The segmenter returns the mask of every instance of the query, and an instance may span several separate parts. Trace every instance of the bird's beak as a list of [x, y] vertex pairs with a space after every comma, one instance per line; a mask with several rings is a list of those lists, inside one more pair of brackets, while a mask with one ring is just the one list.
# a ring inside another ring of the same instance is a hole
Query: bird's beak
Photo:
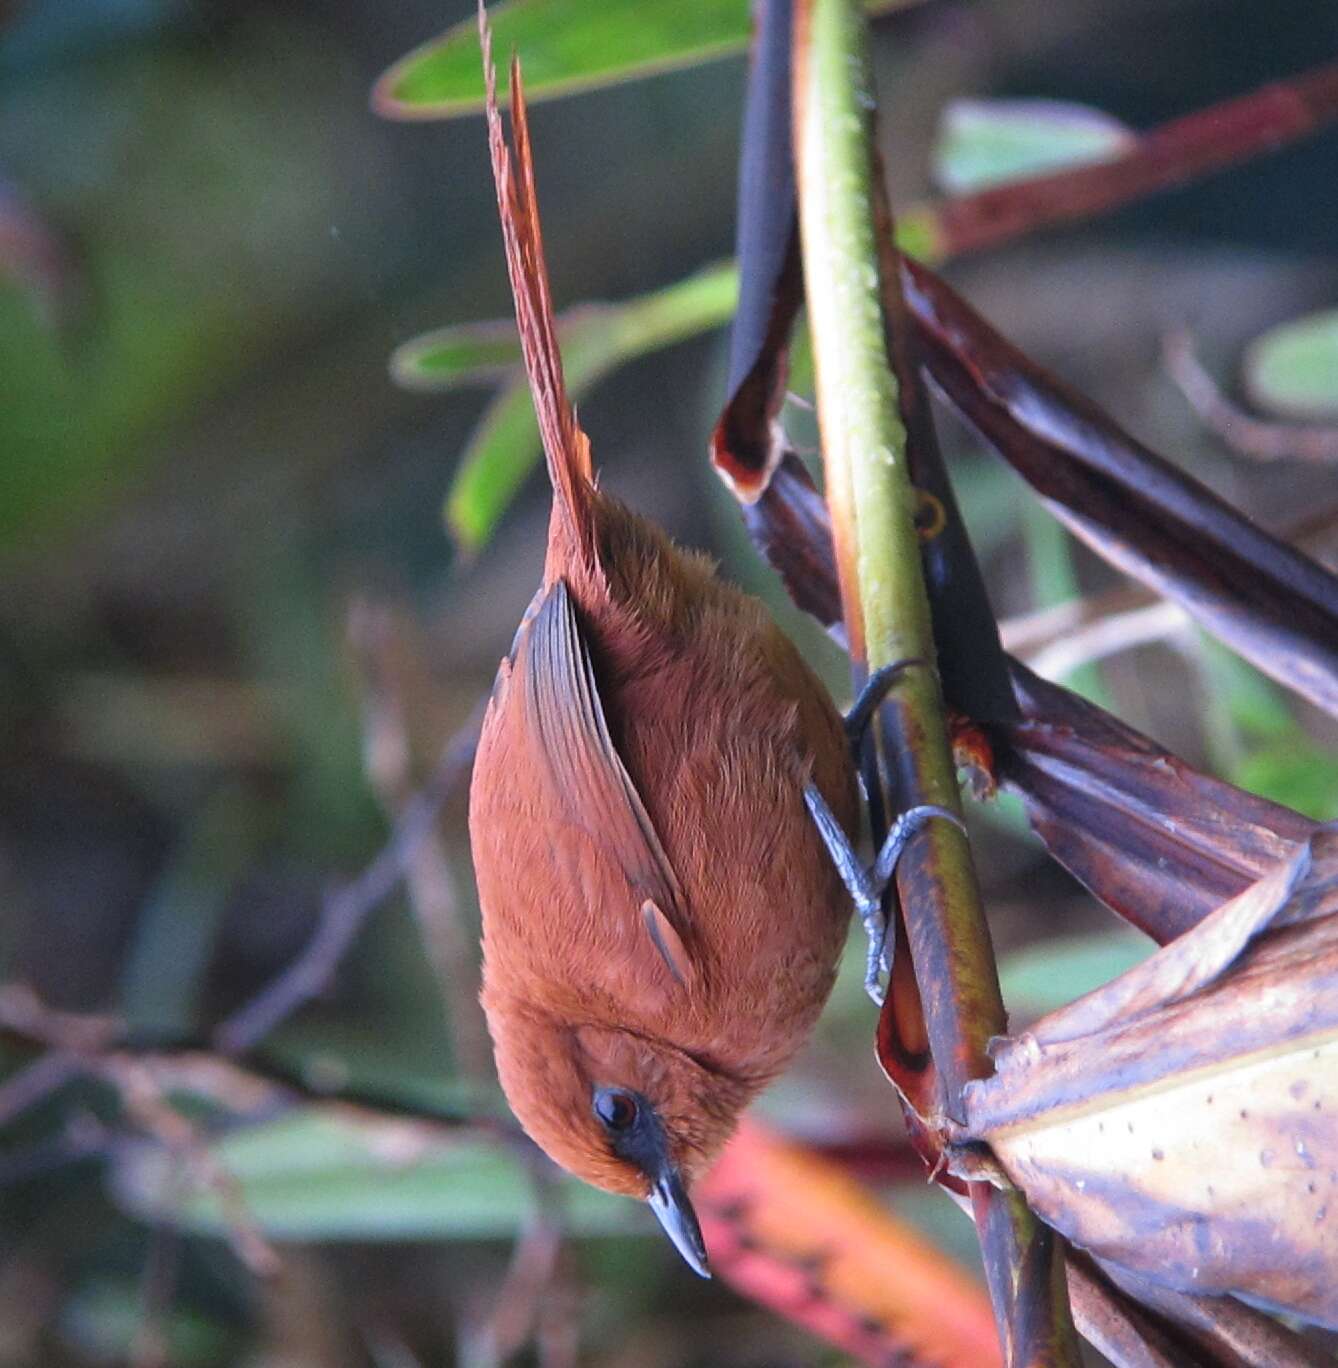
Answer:
[[697, 1218], [676, 1169], [667, 1162], [653, 1178], [648, 1203], [667, 1235], [690, 1268], [702, 1278], [711, 1278], [705, 1245]]

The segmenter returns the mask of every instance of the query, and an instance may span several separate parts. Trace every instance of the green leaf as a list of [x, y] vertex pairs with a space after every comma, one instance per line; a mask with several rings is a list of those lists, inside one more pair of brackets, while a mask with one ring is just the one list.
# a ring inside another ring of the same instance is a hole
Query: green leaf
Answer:
[[507, 320], [483, 322], [448, 326], [420, 336], [398, 347], [390, 359], [390, 372], [394, 381], [405, 388], [435, 391], [499, 381], [521, 365], [522, 359], [518, 335], [514, 324]]
[[[558, 327], [568, 391], [575, 402], [612, 370], [626, 361], [724, 324], [732, 314], [738, 288], [733, 267], [719, 264], [662, 290], [616, 305], [586, 306], [563, 315]], [[483, 546], [541, 453], [540, 437], [526, 381], [519, 372], [489, 407], [470, 441], [447, 498], [446, 520], [463, 554], [473, 553]], [[435, 356], [432, 339], [444, 335], [440, 332], [406, 345], [397, 355], [418, 358]], [[416, 385], [423, 385], [427, 367], [414, 359]]]
[[[518, 52], [524, 62], [526, 94], [533, 101], [590, 90], [712, 60], [744, 49], [750, 32], [749, 0], [561, 0], [512, 0], [489, 8], [502, 90], [507, 84], [505, 68], [510, 52]], [[400, 119], [446, 118], [481, 111], [484, 97], [476, 19], [470, 16], [394, 64], [374, 85], [373, 108], [385, 117]], [[867, 6], [872, 14], [908, 6], [918, 0], [877, 0]]]
[[1011, 1019], [1034, 1019], [1054, 1010], [1116, 978], [1152, 953], [1157, 947], [1144, 935], [1127, 931], [1113, 931], [1092, 935], [1049, 940], [1006, 955], [1000, 962], [1000, 984]]
[[1265, 333], [1248, 347], [1244, 362], [1244, 376], [1247, 393], [1257, 406], [1288, 418], [1324, 421], [1338, 416], [1338, 309], [1327, 309], [1284, 324]]
[[[462, 555], [470, 555], [483, 547], [540, 456], [541, 441], [528, 384], [519, 371], [488, 407], [467, 446], [446, 498], [446, 521]], [[616, 364], [608, 346], [609, 333], [587, 317], [558, 328], [568, 392], [575, 401]]]
[[1215, 703], [1224, 709], [1231, 725], [1250, 741], [1282, 741], [1300, 734], [1299, 725], [1282, 691], [1254, 667], [1212, 638], [1200, 636], [1201, 656]]
[[1120, 156], [1135, 142], [1134, 134], [1125, 126], [1102, 112], [1077, 104], [1036, 99], [1014, 100], [961, 100], [951, 101], [944, 111], [933, 155], [933, 175], [940, 186], [949, 193], [964, 194], [1012, 180], [1023, 179], [1074, 164], [1107, 160]]
[[[211, 1155], [230, 1176], [249, 1215], [269, 1238], [282, 1241], [462, 1239], [510, 1237], [532, 1216], [533, 1193], [519, 1160], [497, 1140], [463, 1129], [456, 1133], [428, 1132], [417, 1123], [366, 1117], [335, 1108], [305, 1107], [275, 1121], [237, 1130], [211, 1146]], [[162, 1146], [147, 1142], [125, 1147], [110, 1172], [112, 1195], [123, 1208], [143, 1220], [177, 1219], [187, 1230], [206, 1235], [225, 1235], [230, 1225], [218, 1185], [192, 1178]], [[611, 1196], [572, 1179], [562, 1179], [563, 1212], [569, 1228], [580, 1235], [641, 1230], [638, 1204]]]
[[1317, 819], [1326, 821], [1338, 815], [1338, 753], [1309, 735], [1301, 725], [1283, 691], [1252, 666], [1212, 639], [1199, 635], [1199, 657], [1204, 674], [1205, 729], [1214, 763], [1234, 784]]
[[1231, 777], [1241, 787], [1321, 821], [1328, 821], [1338, 817], [1338, 754], [1314, 742], [1298, 728], [1294, 735], [1253, 751], [1239, 762]]

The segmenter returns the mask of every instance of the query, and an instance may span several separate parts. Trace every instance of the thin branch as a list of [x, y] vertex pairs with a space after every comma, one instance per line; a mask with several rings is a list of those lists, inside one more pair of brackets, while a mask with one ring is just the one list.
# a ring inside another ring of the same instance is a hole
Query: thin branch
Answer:
[[[434, 822], [408, 855], [405, 876], [411, 905], [443, 997], [450, 1026], [456, 1064], [464, 1078], [487, 1084], [494, 1076], [485, 1020], [478, 1002], [479, 978], [473, 938], [455, 891], [454, 878], [447, 852]], [[399, 659], [402, 653], [394, 612], [389, 606], [358, 599], [349, 612], [348, 634], [356, 654], [363, 684], [364, 769], [389, 821], [403, 824], [414, 800], [413, 754], [406, 721], [405, 689]]]
[[[906, 464], [906, 435], [883, 328], [905, 326], [895, 261], [888, 281], [877, 242], [875, 181], [869, 112], [872, 105], [863, 12], [852, 0], [800, 0], [795, 15], [794, 78], [795, 147], [806, 288], [812, 333], [828, 496], [847, 636], [855, 668], [872, 671], [909, 658], [934, 659], [935, 648], [915, 522], [915, 496]], [[964, 1085], [991, 1072], [987, 1042], [1006, 1028], [997, 975], [969, 847], [961, 831], [943, 821], [932, 824], [903, 857], [897, 879], [932, 1052], [942, 1085], [941, 1105], [949, 1117], [961, 1116]], [[972, 1199], [1008, 1363], [1076, 1364], [1079, 1355], [1064, 1293], [1061, 1249], [1019, 1201], [980, 1185]], [[939, 681], [931, 670], [908, 670], [882, 711], [884, 752], [894, 779], [890, 796], [898, 808], [928, 801], [961, 810]]]
[[1329, 64], [1201, 109], [1141, 134], [1124, 154], [1095, 164], [1085, 164], [909, 210], [902, 220], [903, 247], [930, 264], [993, 247], [1045, 228], [1087, 219], [1289, 144], [1311, 134], [1338, 117], [1338, 64]]
[[[478, 1001], [479, 978], [467, 928], [455, 894], [449, 860], [434, 824], [409, 855], [405, 875], [410, 900], [447, 1009], [457, 1065], [466, 1078], [485, 1083], [494, 1076], [486, 1025]], [[413, 799], [413, 754], [406, 719], [403, 642], [391, 606], [358, 599], [349, 613], [348, 635], [355, 652], [363, 684], [364, 770], [389, 819], [399, 823]], [[498, 1363], [507, 1361], [536, 1336], [541, 1309], [554, 1286], [564, 1231], [550, 1166], [545, 1160], [527, 1165], [534, 1201], [533, 1217], [516, 1237], [509, 1266], [496, 1295], [492, 1312], [478, 1330], [466, 1355], [469, 1362]]]
[[[206, 1098], [235, 1117], [253, 1122], [300, 1102], [339, 1106], [348, 1112], [386, 1121], [401, 1120], [418, 1125], [437, 1139], [457, 1135], [465, 1123], [495, 1136], [501, 1142], [519, 1144], [528, 1154], [528, 1142], [516, 1128], [488, 1115], [443, 1114], [429, 1105], [368, 1098], [365, 1094], [334, 1094], [308, 1082], [300, 1071], [292, 1074], [278, 1072], [262, 1058], [245, 1064], [186, 1045], [172, 1048], [130, 1040], [123, 1028], [104, 1050], [88, 1050], [80, 1055], [80, 1073], [98, 1075], [105, 1070], [124, 1083], [132, 1061], [146, 1069], [156, 1095], [165, 1096], [180, 1092]], [[78, 1029], [81, 1016], [42, 1007], [42, 1015], [29, 1014], [22, 1029], [0, 1018], [0, 1023], [21, 1045], [47, 1044], [72, 1024]], [[93, 1134], [66, 1136], [66, 1144], [73, 1158], [95, 1153], [106, 1147], [106, 1136], [96, 1121]], [[0, 1002], [17, 986], [0, 987]], [[100, 1028], [108, 1018], [86, 1018]], [[24, 995], [38, 1001], [25, 988]]]
[[1021, 658], [1043, 677], [1059, 682], [1082, 667], [1139, 647], [1166, 640], [1192, 627], [1192, 621], [1183, 608], [1173, 602], [1162, 601], [1126, 611], [1097, 616], [1079, 626], [1042, 649], [1021, 653]]
[[124, 1025], [118, 1018], [105, 1014], [65, 1012], [48, 1007], [31, 987], [18, 981], [0, 985], [0, 1027], [56, 1050], [75, 1055], [96, 1054], [120, 1040], [124, 1033]]
[[262, 1278], [274, 1277], [281, 1268], [279, 1257], [264, 1235], [246, 1203], [239, 1183], [214, 1154], [203, 1131], [172, 1104], [147, 1061], [119, 1053], [107, 1056], [98, 1063], [98, 1073], [118, 1090], [123, 1110], [129, 1119], [173, 1154], [181, 1165], [182, 1177], [209, 1189], [219, 1198], [232, 1251], [254, 1276]]
[[60, 1049], [52, 1049], [13, 1073], [0, 1084], [0, 1128], [61, 1088], [69, 1080], [84, 1071], [85, 1065], [81, 1054]]
[[1165, 370], [1200, 419], [1232, 452], [1259, 462], [1293, 460], [1319, 464], [1338, 463], [1338, 424], [1309, 424], [1266, 421], [1248, 413], [1230, 400], [1197, 358], [1191, 333], [1183, 327], [1169, 331], [1163, 338], [1162, 350]]
[[464, 782], [471, 769], [484, 707], [480, 702], [459, 732], [447, 743], [427, 785], [406, 807], [386, 846], [357, 878], [326, 899], [316, 930], [304, 951], [258, 994], [218, 1026], [213, 1038], [217, 1050], [231, 1056], [247, 1053], [296, 1010], [326, 989], [343, 957], [371, 912], [387, 899], [403, 879], [411, 857], [433, 827], [442, 804]]
[[564, 1234], [564, 1222], [553, 1172], [546, 1159], [529, 1165], [529, 1174], [535, 1202], [531, 1216], [515, 1240], [509, 1265], [493, 1300], [491, 1311], [474, 1336], [465, 1356], [468, 1361], [482, 1363], [505, 1363], [539, 1335], [545, 1304], [556, 1289]]
[[125, 1038], [125, 1025], [114, 1017], [64, 1012], [48, 1008], [28, 986], [13, 983], [0, 986], [0, 1026], [33, 1042], [48, 1046], [49, 1052], [43, 1059], [62, 1058], [73, 1061], [78, 1071], [99, 1077], [116, 1089], [124, 1116], [179, 1157], [184, 1167], [218, 1194], [227, 1213], [233, 1246], [240, 1258], [256, 1276], [267, 1276], [278, 1270], [277, 1258], [246, 1209], [236, 1183], [211, 1154], [200, 1128], [172, 1105], [151, 1064], [152, 1055], [137, 1055], [118, 1048]]
[[140, 1286], [140, 1320], [135, 1330], [129, 1355], [131, 1368], [167, 1368], [171, 1361], [167, 1322], [179, 1275], [181, 1248], [179, 1232], [174, 1224], [164, 1221], [155, 1224], [150, 1234], [150, 1242]]

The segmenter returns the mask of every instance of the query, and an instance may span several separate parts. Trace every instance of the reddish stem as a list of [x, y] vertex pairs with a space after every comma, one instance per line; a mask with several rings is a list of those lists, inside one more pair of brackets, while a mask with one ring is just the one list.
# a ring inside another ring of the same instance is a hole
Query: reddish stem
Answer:
[[1042, 228], [1088, 218], [1282, 146], [1311, 133], [1338, 116], [1338, 63], [1333, 63], [1197, 111], [1142, 134], [1127, 153], [1113, 159], [1030, 178], [935, 204], [929, 215], [934, 256], [939, 260], [987, 248]]

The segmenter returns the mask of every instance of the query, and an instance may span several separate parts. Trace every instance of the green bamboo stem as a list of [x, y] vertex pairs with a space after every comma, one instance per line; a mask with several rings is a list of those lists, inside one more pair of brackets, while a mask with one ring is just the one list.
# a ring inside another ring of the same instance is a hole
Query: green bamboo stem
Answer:
[[[930, 614], [913, 517], [915, 501], [906, 459], [906, 436], [884, 338], [867, 119], [868, 97], [860, 15], [847, 0], [811, 0], [796, 11], [800, 26], [809, 19], [808, 42], [797, 44], [796, 141], [804, 260], [826, 478], [851, 652], [871, 670], [903, 659], [934, 659]], [[959, 1056], [941, 1062], [947, 1112], [955, 1116], [964, 1082], [991, 1072], [985, 1044], [1006, 1024], [966, 839], [946, 822], [932, 825], [917, 845], [929, 847], [947, 885], [943, 900], [956, 978], [970, 1004], [958, 1023]], [[893, 692], [894, 707], [908, 725], [903, 766], [911, 769], [908, 797], [961, 810], [940, 688], [932, 669], [908, 670]]]
[[[929, 604], [923, 577], [897, 383], [887, 350], [882, 292], [900, 286], [881, 277], [875, 210], [879, 194], [871, 135], [872, 86], [865, 47], [866, 25], [856, 0], [797, 0], [795, 15], [794, 136], [803, 255], [827, 493], [852, 662], [871, 671], [901, 659], [935, 659]], [[942, 821], [931, 825], [903, 858], [898, 883], [945, 1115], [961, 1119], [961, 1091], [969, 1080], [991, 1073], [987, 1042], [1006, 1028], [997, 972], [968, 843], [962, 833]], [[1018, 1196], [977, 1188], [973, 1202], [1008, 1362], [1076, 1366], [1077, 1346], [1065, 1298], [1044, 1295], [1050, 1286], [1063, 1287], [1058, 1242], [1046, 1240]], [[928, 668], [907, 670], [888, 701], [896, 739], [894, 788], [899, 802], [933, 802], [960, 812], [960, 799], [937, 674]], [[1037, 1326], [1038, 1301], [1052, 1304]], [[1041, 1249], [1043, 1268], [1026, 1254]]]

